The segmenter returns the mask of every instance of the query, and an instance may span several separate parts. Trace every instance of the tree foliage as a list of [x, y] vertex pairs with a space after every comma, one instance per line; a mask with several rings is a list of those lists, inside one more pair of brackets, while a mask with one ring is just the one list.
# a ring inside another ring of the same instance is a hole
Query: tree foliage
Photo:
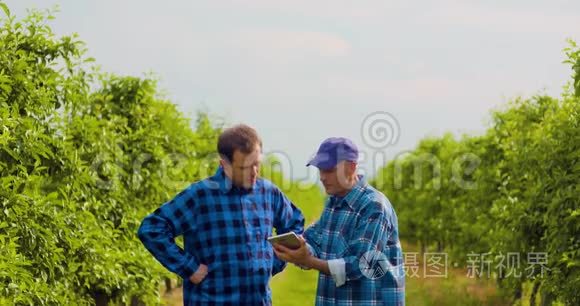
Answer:
[[[480, 136], [463, 136], [460, 140], [450, 135], [423, 139], [415, 149], [388, 163], [379, 173], [374, 183], [392, 199], [397, 209], [403, 238], [420, 243], [424, 249], [435, 248], [449, 253], [453, 262], [465, 264], [469, 254], [490, 254], [496, 257], [493, 263], [497, 267], [501, 258], [509, 253], [517, 254], [521, 261], [514, 273], [494, 273], [499, 285], [516, 297], [520, 296], [523, 282], [532, 282], [536, 290], [541, 290], [545, 305], [556, 299], [571, 305], [580, 305], [580, 225], [580, 94], [578, 84], [580, 61], [578, 49], [572, 42], [570, 47], [565, 50], [573, 69], [573, 87], [565, 91], [560, 99], [540, 95], [529, 98], [516, 98], [503, 109], [493, 112], [491, 125], [485, 134]], [[547, 263], [543, 272], [539, 266], [532, 269], [526, 264], [530, 254], [545, 253]]]
[[42, 305], [47, 304], [85, 304], [115, 302], [126, 304], [134, 300], [151, 304], [159, 302], [159, 281], [168, 274], [145, 250], [136, 237], [138, 222], [147, 214], [187, 185], [216, 169], [215, 142], [220, 129], [211, 123], [207, 115], [200, 113], [194, 125], [175, 106], [160, 95], [154, 79], [102, 74], [91, 65], [92, 59], [86, 57], [83, 43], [75, 36], [56, 37], [46, 23], [52, 17], [50, 12], [34, 11], [23, 20], [16, 21], [3, 4], [7, 16], [1, 19], [0, 44], [0, 243], [0, 304]]

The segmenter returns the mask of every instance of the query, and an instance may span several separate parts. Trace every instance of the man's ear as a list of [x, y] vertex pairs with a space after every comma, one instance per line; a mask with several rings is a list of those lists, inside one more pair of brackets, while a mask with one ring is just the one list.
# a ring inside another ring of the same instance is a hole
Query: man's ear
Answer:
[[221, 166], [225, 168], [226, 167], [231, 166], [232, 164], [227, 156], [220, 154], [219, 155], [219, 162]]
[[348, 167], [349, 175], [354, 175], [356, 172], [357, 167], [357, 163], [355, 162], [349, 161], [348, 163]]
[[233, 169], [232, 165], [226, 159], [222, 158], [219, 161], [220, 164], [224, 171], [224, 172], [227, 177], [231, 178]]

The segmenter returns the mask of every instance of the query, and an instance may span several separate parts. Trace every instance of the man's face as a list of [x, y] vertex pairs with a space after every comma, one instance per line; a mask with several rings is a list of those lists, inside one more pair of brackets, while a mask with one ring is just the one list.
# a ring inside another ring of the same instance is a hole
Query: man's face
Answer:
[[325, 189], [327, 194], [332, 195], [338, 195], [342, 196], [348, 192], [352, 186], [350, 186], [350, 179], [354, 173], [356, 169], [356, 164], [352, 162], [344, 161], [339, 162], [335, 168], [329, 169], [319, 169], [320, 179]]
[[259, 175], [259, 172], [262, 159], [261, 148], [257, 145], [253, 151], [247, 154], [235, 149], [231, 163], [222, 160], [222, 164], [228, 176], [232, 181], [233, 185], [247, 189], [252, 187], [256, 182]]

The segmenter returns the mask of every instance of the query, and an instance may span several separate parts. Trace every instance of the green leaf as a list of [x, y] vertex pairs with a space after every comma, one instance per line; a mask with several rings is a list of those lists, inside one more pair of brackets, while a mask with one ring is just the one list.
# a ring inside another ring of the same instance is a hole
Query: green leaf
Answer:
[[5, 3], [1, 2], [0, 3], [0, 7], [4, 12], [7, 17], [10, 17], [11, 16], [10, 11], [8, 7]]

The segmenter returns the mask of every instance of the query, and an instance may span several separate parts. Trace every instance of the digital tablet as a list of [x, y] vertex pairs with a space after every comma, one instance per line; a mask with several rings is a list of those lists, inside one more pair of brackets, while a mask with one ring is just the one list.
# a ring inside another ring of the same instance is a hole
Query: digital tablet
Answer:
[[300, 241], [297, 235], [293, 232], [289, 232], [280, 235], [272, 236], [267, 239], [270, 243], [278, 243], [292, 249], [296, 249], [300, 247]]

